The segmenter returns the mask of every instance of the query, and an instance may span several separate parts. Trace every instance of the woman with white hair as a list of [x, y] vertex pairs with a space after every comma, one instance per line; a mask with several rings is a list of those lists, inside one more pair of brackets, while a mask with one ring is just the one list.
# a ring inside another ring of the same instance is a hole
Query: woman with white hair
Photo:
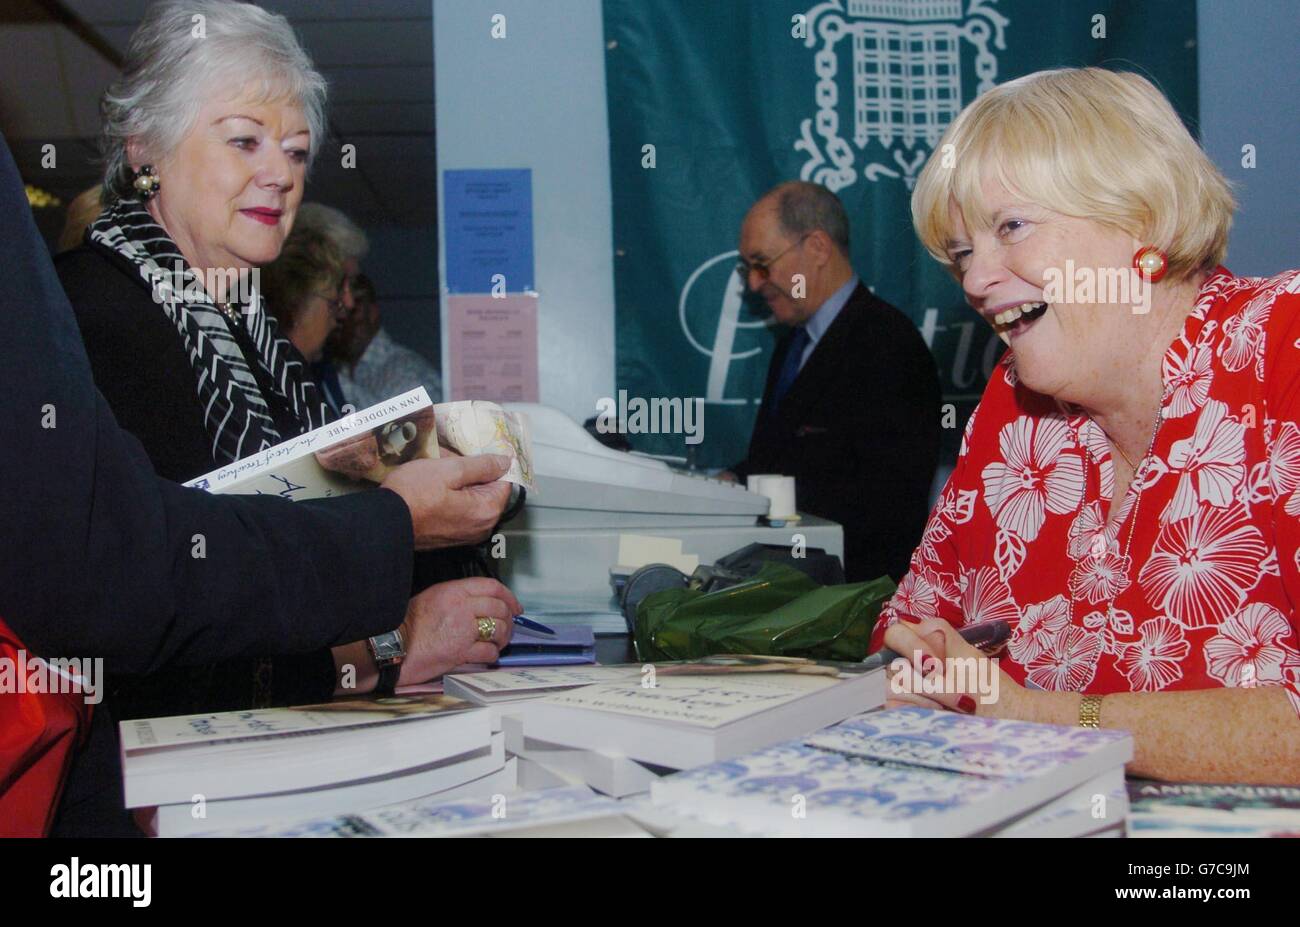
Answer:
[[[59, 257], [58, 271], [77, 316], [97, 384], [121, 425], [140, 439], [160, 476], [182, 482], [319, 426], [331, 417], [301, 355], [280, 335], [257, 290], [258, 267], [276, 259], [294, 222], [309, 165], [325, 137], [325, 84], [284, 19], [250, 4], [199, 0], [167, 1], [150, 8], [132, 39], [123, 73], [103, 97], [104, 212], [91, 224], [83, 246]], [[112, 692], [119, 715], [169, 714], [309, 702], [427, 679], [463, 662], [492, 662], [508, 640], [519, 602], [495, 580], [477, 578], [443, 583], [420, 595], [438, 600], [401, 628], [404, 638], [355, 642], [292, 657], [251, 659], [133, 680]], [[446, 537], [485, 539], [509, 498], [508, 486], [491, 482], [475, 487], [472, 531], [448, 518]], [[445, 492], [498, 476], [445, 470]], [[250, 589], [247, 620], [256, 620], [258, 604]], [[357, 589], [355, 608], [365, 608], [370, 590]], [[401, 648], [417, 659], [400, 660]]]
[[[1040, 72], [996, 87], [970, 103], [948, 129], [913, 191], [913, 219], [923, 244], [958, 280], [970, 305], [1010, 346], [967, 426], [955, 471], [941, 494], [907, 574], [875, 629], [874, 639], [911, 658], [895, 664], [890, 699], [996, 717], [1131, 730], [1137, 749], [1129, 773], [1164, 780], [1300, 784], [1300, 271], [1266, 279], [1237, 277], [1222, 266], [1234, 204], [1229, 188], [1158, 89], [1139, 75], [1089, 68]], [[993, 691], [981, 691], [942, 660], [980, 657], [955, 631], [960, 626], [1004, 618], [1013, 628]]]

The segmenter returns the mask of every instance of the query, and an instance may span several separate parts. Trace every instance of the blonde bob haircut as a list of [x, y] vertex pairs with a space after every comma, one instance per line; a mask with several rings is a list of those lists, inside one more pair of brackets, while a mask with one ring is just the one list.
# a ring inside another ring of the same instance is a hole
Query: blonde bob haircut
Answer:
[[1148, 80], [1137, 74], [1090, 68], [1039, 71], [992, 88], [969, 104], [949, 127], [919, 177], [912, 199], [913, 224], [926, 250], [955, 273], [948, 251], [954, 235], [949, 202], [956, 204], [970, 233], [989, 230], [994, 219], [980, 189], [985, 178], [997, 179], [1013, 196], [1064, 215], [1092, 220], [1114, 227], [1167, 252], [1170, 278], [1180, 279], [1223, 262], [1235, 204], [1228, 182], [1192, 138], [1164, 95]]

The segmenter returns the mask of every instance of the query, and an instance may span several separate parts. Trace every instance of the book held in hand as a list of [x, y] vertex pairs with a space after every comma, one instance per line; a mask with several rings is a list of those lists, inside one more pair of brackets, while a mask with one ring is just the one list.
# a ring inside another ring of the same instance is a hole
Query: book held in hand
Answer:
[[273, 495], [293, 501], [331, 497], [355, 492], [381, 483], [395, 468], [414, 459], [439, 457], [441, 446], [460, 455], [500, 454], [513, 458], [510, 470], [500, 479], [533, 489], [530, 439], [524, 417], [484, 401], [433, 404], [424, 388], [420, 387], [218, 468], [184, 485], [216, 493]]

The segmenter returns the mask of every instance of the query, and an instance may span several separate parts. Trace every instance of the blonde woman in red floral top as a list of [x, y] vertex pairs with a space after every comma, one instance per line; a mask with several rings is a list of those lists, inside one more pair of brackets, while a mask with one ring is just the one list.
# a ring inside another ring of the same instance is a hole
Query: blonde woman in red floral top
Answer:
[[[1137, 749], [1129, 774], [1184, 781], [1300, 783], [1300, 313], [1300, 271], [1265, 279], [1235, 277], [1222, 265], [1234, 203], [1227, 185], [1156, 88], [1138, 75], [1082, 69], [1040, 72], [995, 88], [972, 103], [951, 126], [921, 175], [912, 201], [914, 221], [926, 248], [953, 270], [969, 302], [1010, 345], [967, 427], [958, 460], [897, 593], [883, 613], [872, 641], [918, 659], [895, 670], [891, 701], [1059, 724], [1087, 723], [1133, 731]], [[939, 670], [931, 658], [979, 657], [954, 629], [1002, 617], [1014, 630], [999, 663], [996, 699], [969, 680], [928, 691], [919, 675]]]

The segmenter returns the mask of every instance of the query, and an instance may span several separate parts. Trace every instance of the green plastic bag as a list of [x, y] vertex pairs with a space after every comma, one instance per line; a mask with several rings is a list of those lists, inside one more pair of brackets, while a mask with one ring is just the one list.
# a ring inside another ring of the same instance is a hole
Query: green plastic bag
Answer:
[[887, 576], [855, 584], [823, 586], [789, 565], [768, 562], [752, 580], [710, 594], [690, 589], [670, 589], [648, 595], [639, 605], [635, 622], [635, 641], [640, 661], [690, 660], [714, 654], [746, 654], [794, 656], [850, 662], [864, 659], [876, 618], [897, 587]]

